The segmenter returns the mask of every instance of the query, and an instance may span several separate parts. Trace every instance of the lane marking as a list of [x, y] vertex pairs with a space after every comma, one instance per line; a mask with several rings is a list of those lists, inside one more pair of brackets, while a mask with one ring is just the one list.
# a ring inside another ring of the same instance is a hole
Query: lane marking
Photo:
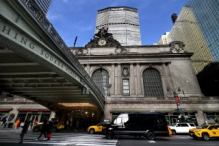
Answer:
[[150, 143], [155, 143], [157, 142], [150, 140], [152, 141], [147, 141]]

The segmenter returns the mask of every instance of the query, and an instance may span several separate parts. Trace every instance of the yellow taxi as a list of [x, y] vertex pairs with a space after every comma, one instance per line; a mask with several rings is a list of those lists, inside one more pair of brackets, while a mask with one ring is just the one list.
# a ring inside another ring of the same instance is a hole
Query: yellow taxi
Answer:
[[168, 125], [167, 127], [169, 134], [170, 137], [173, 133], [172, 132], [172, 131]]
[[[59, 131], [63, 129], [64, 129], [64, 124], [61, 122], [53, 122], [53, 127], [52, 131]], [[42, 128], [43, 123], [36, 123], [38, 124], [34, 124], [33, 128], [32, 128], [34, 132], [37, 132], [41, 130]]]
[[98, 133], [98, 132], [102, 133], [103, 127], [104, 125], [105, 127], [107, 123], [106, 122], [102, 122], [96, 125], [93, 125], [88, 127], [87, 132], [89, 132], [91, 134]]
[[195, 139], [201, 138], [206, 141], [210, 139], [211, 138], [218, 138], [219, 136], [219, 124], [207, 124], [203, 125], [199, 127], [192, 129], [189, 130], [189, 135]]

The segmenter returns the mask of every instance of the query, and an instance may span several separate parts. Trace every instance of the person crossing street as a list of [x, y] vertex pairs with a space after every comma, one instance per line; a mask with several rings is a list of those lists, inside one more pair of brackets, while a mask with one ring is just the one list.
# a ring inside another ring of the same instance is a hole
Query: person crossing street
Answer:
[[50, 140], [53, 127], [53, 123], [54, 122], [50, 121], [48, 122], [47, 123], [47, 140]]
[[34, 140], [39, 140], [42, 135], [44, 134], [45, 138], [42, 140], [47, 140], [47, 128], [48, 130], [47, 126], [48, 128], [47, 123], [48, 122], [47, 119], [44, 119], [44, 121], [42, 127], [41, 132], [38, 138]]
[[20, 135], [21, 140], [20, 140], [19, 144], [22, 144], [23, 142], [24, 135], [27, 133], [29, 126], [31, 122], [31, 121], [28, 120], [30, 119], [27, 119], [24, 124], [23, 128]]

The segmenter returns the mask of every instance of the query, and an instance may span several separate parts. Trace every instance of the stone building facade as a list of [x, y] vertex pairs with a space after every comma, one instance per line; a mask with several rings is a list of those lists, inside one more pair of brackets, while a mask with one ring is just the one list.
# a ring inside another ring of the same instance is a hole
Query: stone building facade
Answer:
[[[218, 111], [219, 109], [218, 98], [208, 98], [208, 102], [201, 92], [195, 73], [192, 66], [190, 58], [194, 53], [184, 51], [184, 46], [182, 42], [173, 42], [168, 45], [156, 45], [146, 46], [124, 47], [117, 45], [117, 47], [107, 47], [107, 42], [103, 45], [95, 46], [88, 43], [85, 48], [77, 48], [73, 51], [77, 56], [77, 58], [105, 96], [106, 100], [104, 118], [111, 120], [120, 113], [125, 112], [160, 112], [165, 114], [170, 124], [179, 121], [181, 117], [190, 122], [194, 122], [200, 125], [206, 121], [209, 112], [214, 112], [214, 119], [219, 118]], [[180, 98], [179, 112], [176, 109], [176, 99], [173, 92], [175, 92]], [[181, 90], [178, 91], [179, 87]]]

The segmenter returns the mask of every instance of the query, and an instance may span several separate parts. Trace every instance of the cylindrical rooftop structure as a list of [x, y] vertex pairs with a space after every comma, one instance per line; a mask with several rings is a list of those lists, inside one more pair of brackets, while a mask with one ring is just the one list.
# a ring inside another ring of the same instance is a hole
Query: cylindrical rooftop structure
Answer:
[[136, 8], [126, 7], [110, 7], [106, 8], [99, 10], [98, 11], [96, 23], [96, 28], [95, 33], [99, 32], [98, 31], [98, 29], [100, 29], [103, 27], [108, 28], [108, 32], [113, 34], [114, 39], [115, 39], [120, 42], [120, 43], [122, 46], [141, 45], [141, 39], [139, 23], [138, 11]]

